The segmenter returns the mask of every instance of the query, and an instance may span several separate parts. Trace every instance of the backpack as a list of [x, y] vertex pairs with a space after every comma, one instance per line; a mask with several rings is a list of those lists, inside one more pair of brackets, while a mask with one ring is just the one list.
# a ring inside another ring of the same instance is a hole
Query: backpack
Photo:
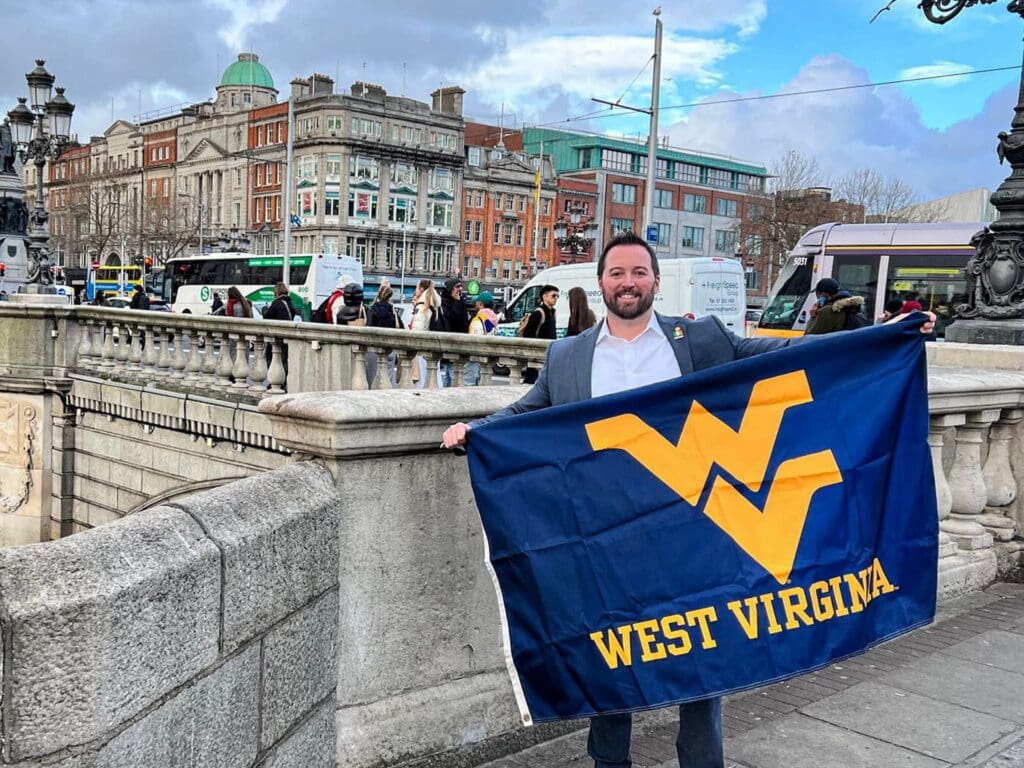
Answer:
[[312, 311], [311, 316], [311, 321], [315, 323], [328, 323], [332, 321], [328, 319], [327, 310], [331, 297], [329, 295], [317, 308]]
[[846, 313], [846, 317], [844, 325], [844, 330], [854, 330], [865, 327], [871, 324], [863, 313], [858, 311], [859, 312], [850, 312]]
[[430, 317], [428, 325], [428, 331], [446, 332], [448, 329], [448, 324], [443, 312], [438, 307], [430, 308]]
[[[530, 319], [534, 313], [542, 310], [538, 307], [525, 315], [522, 318], [516, 332], [517, 337], [525, 337], [525, 331]], [[543, 316], [540, 323], [543, 324]]]

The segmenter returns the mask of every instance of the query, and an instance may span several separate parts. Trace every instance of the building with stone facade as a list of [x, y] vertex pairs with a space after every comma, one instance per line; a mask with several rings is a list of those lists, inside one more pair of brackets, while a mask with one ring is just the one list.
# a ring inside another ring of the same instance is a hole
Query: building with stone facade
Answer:
[[503, 146], [470, 145], [471, 138], [467, 138], [462, 218], [463, 222], [463, 271], [467, 277], [477, 279], [487, 288], [500, 290], [524, 285], [532, 274], [558, 262], [554, 234], [556, 179], [550, 158], [528, 157], [521, 151], [511, 151]]
[[420, 275], [438, 278], [461, 272], [460, 249], [463, 148], [462, 89], [455, 87], [435, 90], [430, 104], [388, 94], [380, 86], [359, 82], [347, 93], [335, 93], [333, 79], [319, 74], [292, 81], [290, 94], [295, 102], [293, 191], [284, 198], [288, 104], [280, 101], [269, 71], [254, 54], [244, 53], [225, 70], [213, 100], [131, 122], [119, 120], [87, 144], [71, 148], [48, 169], [47, 192], [50, 202], [53, 243], [64, 265], [81, 266], [95, 260], [110, 264], [150, 255], [157, 264], [170, 257], [206, 249], [231, 229], [249, 236], [255, 252], [282, 252], [284, 216], [294, 214], [293, 251], [352, 254], [364, 262], [369, 286], [384, 275], [400, 282], [403, 270], [411, 285]]

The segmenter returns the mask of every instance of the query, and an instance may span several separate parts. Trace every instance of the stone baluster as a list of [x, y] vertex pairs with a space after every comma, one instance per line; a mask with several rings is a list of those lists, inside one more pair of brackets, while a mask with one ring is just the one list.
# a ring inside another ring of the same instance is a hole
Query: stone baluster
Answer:
[[183, 340], [187, 340], [189, 348], [188, 357], [185, 369], [185, 375], [184, 380], [191, 384], [197, 384], [201, 379], [202, 362], [200, 356], [200, 350], [198, 340], [200, 335], [192, 331], [182, 331]]
[[158, 335], [156, 329], [148, 327], [142, 327], [141, 332], [145, 334], [145, 347], [142, 358], [142, 377], [147, 380], [152, 378], [156, 375], [157, 351], [157, 341]]
[[509, 381], [510, 385], [522, 385], [522, 363], [514, 359], [504, 359], [500, 362], [509, 369]]
[[440, 357], [440, 353], [427, 352], [423, 354], [427, 362], [427, 381], [424, 387], [430, 389], [438, 388]]
[[229, 334], [229, 338], [233, 339], [235, 347], [235, 355], [234, 366], [231, 372], [234, 382], [231, 386], [231, 389], [237, 391], [246, 389], [249, 385], [248, 379], [250, 371], [250, 366], [248, 358], [248, 340], [242, 335]]
[[945, 528], [952, 508], [952, 496], [943, 466], [943, 452], [945, 433], [947, 429], [963, 424], [965, 420], [964, 414], [942, 414], [930, 417], [928, 441], [930, 448], [936, 492], [936, 497], [939, 523], [938, 546], [940, 558], [954, 556], [959, 548]]
[[446, 357], [450, 365], [451, 371], [451, 387], [460, 387], [464, 386], [464, 367], [465, 361], [461, 356], [448, 354]]
[[171, 365], [172, 371], [169, 378], [178, 381], [182, 381], [185, 377], [185, 369], [187, 365], [187, 359], [185, 349], [185, 333], [184, 329], [178, 329], [174, 334], [174, 350]]
[[352, 349], [352, 377], [351, 388], [354, 390], [367, 390], [369, 386], [366, 375], [366, 361], [367, 349], [361, 345], [357, 344], [353, 344]]
[[481, 368], [480, 385], [485, 386], [491, 385], [493, 380], [493, 368], [496, 361], [491, 358], [478, 358]]
[[142, 347], [142, 343], [144, 339], [145, 330], [145, 326], [138, 326], [133, 330], [130, 343], [130, 348], [128, 358], [128, 369], [135, 374], [141, 373]]
[[232, 342], [226, 333], [220, 332], [214, 332], [214, 336], [217, 342], [217, 348], [218, 360], [216, 369], [216, 373], [218, 378], [217, 384], [217, 388], [222, 391], [230, 391], [232, 384], [231, 378], [234, 365], [231, 350]]
[[1001, 416], [991, 427], [989, 437], [989, 451], [983, 470], [983, 475], [987, 498], [987, 505], [984, 512], [980, 517], [980, 522], [996, 541], [1010, 541], [1014, 538], [1016, 522], [1011, 513], [1011, 506], [1017, 497], [1017, 484], [1012, 472], [1010, 461], [1010, 449], [1016, 427], [1024, 417], [1024, 409], [1011, 408], [1003, 410]]
[[80, 367], [85, 366], [91, 366], [93, 353], [92, 342], [92, 321], [82, 321], [79, 345], [77, 350], [76, 365]]
[[268, 370], [265, 351], [266, 349], [266, 342], [262, 337], [248, 336], [247, 339], [251, 340], [253, 347], [253, 362], [249, 376], [251, 383], [249, 387], [249, 391], [257, 395], [262, 396], [265, 392], [267, 386]]
[[159, 378], [166, 378], [171, 372], [171, 359], [169, 346], [169, 331], [162, 329], [154, 329], [155, 340], [159, 342], [159, 350], [156, 362], [155, 375]]
[[97, 321], [92, 326], [94, 333], [92, 344], [93, 356], [93, 367], [98, 368], [102, 366], [102, 349], [105, 339], [105, 328], [102, 321]]
[[101, 321], [101, 327], [104, 338], [102, 347], [100, 367], [104, 369], [109, 369], [113, 368], [115, 364], [116, 352], [113, 330], [113, 324], [105, 321]]
[[949, 483], [952, 499], [952, 511], [945, 528], [961, 549], [971, 550], [989, 548], [992, 544], [992, 538], [980, 524], [980, 515], [984, 512], [987, 501], [987, 495], [981, 462], [981, 446], [985, 429], [1000, 416], [998, 408], [967, 412], [964, 423], [956, 428], [956, 452], [953, 466], [949, 476]]
[[271, 362], [267, 373], [269, 385], [268, 394], [281, 394], [285, 392], [285, 388], [287, 376], [282, 359], [282, 347], [286, 342], [268, 338], [265, 342], [270, 345], [271, 353]]
[[127, 366], [130, 355], [130, 338], [135, 335], [127, 323], [117, 323], [118, 331], [117, 346], [115, 356], [117, 370], [124, 370]]
[[396, 362], [398, 368], [399, 388], [406, 389], [411, 389], [417, 385], [413, 380], [413, 370], [419, 370], [415, 351], [399, 350]]
[[214, 390], [218, 388], [217, 371], [217, 363], [216, 346], [213, 334], [208, 331], [201, 331], [200, 335], [202, 350], [201, 381], [206, 389]]

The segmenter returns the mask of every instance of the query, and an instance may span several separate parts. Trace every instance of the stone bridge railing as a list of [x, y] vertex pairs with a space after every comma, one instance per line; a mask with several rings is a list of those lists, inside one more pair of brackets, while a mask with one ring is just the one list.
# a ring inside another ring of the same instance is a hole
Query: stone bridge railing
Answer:
[[[393, 329], [339, 327], [306, 323], [239, 319], [85, 307], [68, 311], [65, 322], [76, 325], [78, 342], [73, 355], [75, 372], [127, 381], [159, 382], [214, 397], [258, 398], [284, 392], [352, 390], [399, 388], [437, 388], [440, 362], [450, 362], [454, 386], [461, 386], [467, 362], [479, 365], [481, 384], [490, 384], [495, 367], [507, 368], [509, 383], [520, 383], [524, 368], [542, 366], [548, 342], [543, 341], [418, 332]], [[393, 385], [386, 359], [392, 353], [397, 382]], [[420, 358], [424, 361], [425, 381], [414, 382], [421, 374]]]

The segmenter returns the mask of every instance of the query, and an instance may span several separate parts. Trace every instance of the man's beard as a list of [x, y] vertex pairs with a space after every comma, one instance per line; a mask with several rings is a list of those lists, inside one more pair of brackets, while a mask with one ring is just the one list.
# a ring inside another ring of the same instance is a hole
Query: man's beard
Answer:
[[[640, 288], [620, 288], [613, 297], [606, 292], [602, 291], [604, 301], [609, 312], [624, 320], [630, 320], [639, 317], [648, 311], [653, 305], [655, 294], [654, 289], [645, 294]], [[637, 299], [632, 306], [622, 306], [619, 299], [627, 294], [636, 295]]]

